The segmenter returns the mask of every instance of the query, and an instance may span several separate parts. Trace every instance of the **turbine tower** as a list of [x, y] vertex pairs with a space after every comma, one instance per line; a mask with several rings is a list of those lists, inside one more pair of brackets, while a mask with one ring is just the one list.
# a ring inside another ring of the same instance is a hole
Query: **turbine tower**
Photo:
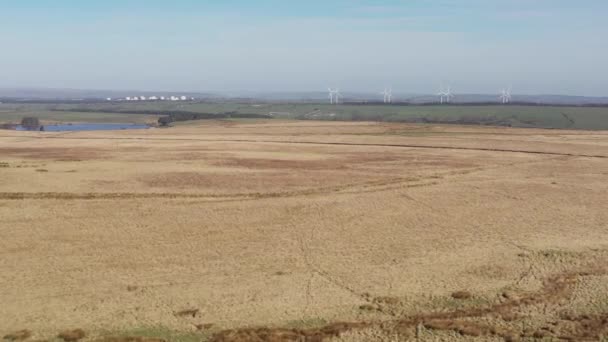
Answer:
[[328, 88], [329, 94], [330, 104], [338, 104], [340, 96], [341, 96], [339, 88], [334, 89], [330, 88]]
[[440, 103], [443, 104], [445, 100], [445, 103], [450, 103], [451, 98], [455, 97], [451, 91], [451, 86], [448, 86], [446, 90], [444, 92], [443, 88], [443, 84], [442, 86], [441, 84], [440, 89], [437, 95], [440, 96]]
[[511, 92], [512, 88], [510, 85], [509, 88], [505, 89], [504, 88], [501, 92], [500, 98], [503, 104], [507, 104], [511, 102], [511, 97], [512, 99]]
[[381, 93], [384, 97], [383, 102], [386, 103], [392, 103], [392, 89], [390, 86], [389, 88], [385, 88], [385, 90]]
[[451, 91], [451, 86], [448, 86], [448, 88], [446, 94], [446, 99], [447, 103], [450, 103], [451, 99], [455, 97], [454, 96], [452, 92]]
[[340, 89], [338, 88], [336, 88], [334, 92], [335, 100], [335, 104], [339, 104], [340, 102], [340, 97], [342, 96], [340, 92]]

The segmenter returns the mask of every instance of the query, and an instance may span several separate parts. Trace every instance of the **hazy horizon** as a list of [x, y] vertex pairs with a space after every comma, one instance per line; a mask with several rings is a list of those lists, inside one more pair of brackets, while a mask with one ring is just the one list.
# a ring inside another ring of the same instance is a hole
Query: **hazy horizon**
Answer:
[[[32, 87], [4, 87], [0, 86], [0, 97], [13, 97], [6, 93], [28, 92], [69, 93], [69, 92], [80, 93], [92, 93], [96, 95], [95, 97], [107, 97], [104, 94], [114, 93], [117, 98], [133, 95], [146, 95], [151, 96], [155, 95], [159, 96], [166, 95], [191, 95], [195, 94], [202, 95], [235, 97], [244, 96], [252, 96], [259, 95], [263, 97], [275, 94], [276, 95], [294, 96], [315, 95], [323, 98], [327, 97], [328, 89], [302, 90], [254, 90], [250, 89], [222, 90], [205, 90], [201, 91], [193, 90], [157, 90], [135, 89], [106, 89], [84, 88]], [[608, 96], [602, 95], [592, 95], [564, 93], [529, 93], [513, 92], [511, 95], [525, 97], [547, 97], [551, 96], [564, 97], [580, 97], [608, 99]], [[382, 89], [376, 89], [353, 91], [341, 88], [339, 93], [346, 95], [374, 96], [378, 99], [382, 98]], [[392, 91], [393, 97], [437, 96], [437, 91], [421, 92], [410, 92], [395, 90], [393, 86]], [[471, 92], [467, 93], [459, 92], [453, 92], [454, 95], [467, 96], [474, 96], [485, 97], [490, 96], [499, 97], [499, 91], [489, 92]], [[370, 97], [369, 100], [374, 100], [374, 97]], [[24, 95], [20, 95], [16, 97], [21, 97]]]
[[390, 85], [396, 93], [431, 94], [437, 91], [440, 83], [450, 84], [458, 94], [491, 94], [511, 84], [515, 94], [541, 94], [606, 96], [608, 85], [604, 64], [608, 57], [608, 47], [600, 43], [608, 30], [604, 17], [608, 12], [608, 2], [593, 0], [575, 2], [563, 0], [513, 0], [506, 3], [493, 0], [390, 1], [311, 1], [296, 4], [275, 0], [256, 1], [255, 5], [243, 0], [205, 2], [178, 0], [169, 5], [159, 1], [116, 1], [33, 0], [3, 5], [0, 41], [5, 48], [0, 57], [0, 88], [37, 88], [167, 92], [323, 92], [328, 86], [339, 87], [345, 92], [375, 92]]

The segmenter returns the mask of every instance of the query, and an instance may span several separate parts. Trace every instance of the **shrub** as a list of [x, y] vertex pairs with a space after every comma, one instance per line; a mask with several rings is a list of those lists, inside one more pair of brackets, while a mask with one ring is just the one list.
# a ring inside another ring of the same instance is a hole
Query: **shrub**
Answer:
[[36, 117], [24, 117], [21, 122], [21, 125], [28, 128], [36, 128], [40, 127], [40, 122], [38, 118]]

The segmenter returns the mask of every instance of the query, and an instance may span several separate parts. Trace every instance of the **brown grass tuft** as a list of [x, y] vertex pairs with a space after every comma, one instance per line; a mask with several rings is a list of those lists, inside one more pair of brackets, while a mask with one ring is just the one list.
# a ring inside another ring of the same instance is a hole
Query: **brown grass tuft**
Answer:
[[364, 304], [359, 306], [359, 309], [363, 311], [376, 311], [377, 308], [375, 306], [368, 304]]
[[194, 326], [198, 329], [196, 330], [207, 330], [212, 329], [215, 325], [211, 323], [207, 323], [205, 324], [197, 324]]
[[81, 329], [75, 329], [73, 330], [67, 330], [59, 333], [57, 337], [65, 341], [66, 342], [74, 342], [83, 339], [86, 335], [86, 333]]
[[180, 317], [185, 317], [187, 316], [196, 317], [200, 310], [195, 308], [191, 309], [187, 309], [179, 311], [175, 313], [175, 316]]
[[457, 299], [469, 299], [473, 296], [472, 295], [470, 292], [466, 291], [458, 291], [451, 294], [452, 298]]
[[8, 334], [3, 337], [4, 339], [12, 341], [20, 341], [25, 340], [32, 336], [32, 332], [26, 329], [22, 330], [17, 331]]
[[366, 323], [334, 323], [318, 329], [293, 329], [271, 328], [264, 328], [266, 327], [222, 331], [216, 334], [211, 338], [210, 342], [241, 342], [258, 341], [281, 342], [297, 342], [301, 341], [314, 342], [321, 342], [327, 339], [340, 336], [343, 333], [350, 330], [364, 328], [370, 325]]

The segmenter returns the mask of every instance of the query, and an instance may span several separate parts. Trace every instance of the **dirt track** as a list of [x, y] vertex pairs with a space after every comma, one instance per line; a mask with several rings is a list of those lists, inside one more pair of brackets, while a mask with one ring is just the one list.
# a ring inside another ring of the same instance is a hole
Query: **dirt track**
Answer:
[[[165, 130], [69, 133], [69, 134], [0, 131], [0, 271], [0, 334], [30, 328], [37, 338], [47, 338], [62, 329], [81, 328], [91, 333], [152, 325], [180, 331], [198, 331], [196, 325], [214, 324], [201, 335], [224, 342], [256, 334], [296, 336], [320, 335], [347, 341], [367, 341], [372, 336], [411, 336], [426, 340], [470, 338], [493, 339], [514, 336], [533, 338], [535, 333], [580, 339], [603, 333], [608, 306], [605, 270], [600, 269], [608, 260], [608, 214], [604, 205], [608, 186], [608, 133], [598, 132], [353, 123], [268, 122], [257, 123], [209, 122]], [[455, 291], [470, 292], [470, 299], [452, 299]], [[189, 309], [199, 310], [192, 317], [174, 314]]]

